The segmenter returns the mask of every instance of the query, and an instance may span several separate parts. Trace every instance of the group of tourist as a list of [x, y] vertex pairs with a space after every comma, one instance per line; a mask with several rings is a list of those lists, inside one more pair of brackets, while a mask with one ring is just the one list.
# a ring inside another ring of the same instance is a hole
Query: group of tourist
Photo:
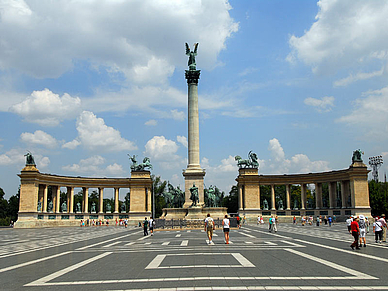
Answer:
[[[90, 220], [88, 219], [86, 220], [80, 220], [80, 225], [81, 227], [92, 226], [101, 226], [105, 225], [109, 227], [110, 223], [109, 219]], [[116, 217], [115, 224], [117, 226], [124, 226], [126, 229], [128, 224], [128, 219], [119, 219], [119, 221]]]
[[[215, 229], [215, 224], [214, 220], [210, 215], [210, 213], [208, 213], [206, 218], [205, 219], [205, 231], [207, 234], [208, 240], [208, 244], [211, 245], [213, 244], [213, 239], [212, 241], [213, 236], [213, 232]], [[227, 215], [226, 214], [222, 222], [223, 229], [225, 240], [225, 244], [229, 244], [229, 237], [230, 225], [230, 221]]]
[[141, 224], [141, 222], [139, 222], [139, 227], [142, 226], [143, 226], [144, 237], [145, 236], [147, 236], [149, 234], [148, 231], [149, 228], [151, 236], [155, 235], [154, 234], [154, 231], [153, 231], [156, 224], [156, 223], [152, 216], [151, 216], [149, 220], [148, 220], [146, 216], [144, 220]]
[[[354, 238], [354, 242], [349, 246], [353, 249], [360, 249], [361, 246], [366, 247], [366, 233], [369, 233], [369, 228], [370, 222], [369, 224], [368, 218], [363, 215], [360, 215], [356, 217], [350, 216], [346, 221], [349, 233], [351, 233]], [[386, 219], [384, 214], [382, 214], [381, 217], [378, 216], [374, 218], [373, 229], [374, 234], [375, 238], [375, 242], [378, 243], [386, 242], [387, 224]]]

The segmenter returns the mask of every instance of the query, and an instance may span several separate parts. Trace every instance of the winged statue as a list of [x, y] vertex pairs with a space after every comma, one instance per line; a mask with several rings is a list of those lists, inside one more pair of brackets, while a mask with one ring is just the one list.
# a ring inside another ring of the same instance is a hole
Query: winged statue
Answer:
[[197, 53], [198, 43], [195, 43], [194, 46], [194, 51], [190, 51], [190, 48], [187, 42], [186, 45], [186, 55], [189, 56], [188, 64], [189, 68], [189, 70], [196, 70], [196, 65], [195, 56], [197, 56]]

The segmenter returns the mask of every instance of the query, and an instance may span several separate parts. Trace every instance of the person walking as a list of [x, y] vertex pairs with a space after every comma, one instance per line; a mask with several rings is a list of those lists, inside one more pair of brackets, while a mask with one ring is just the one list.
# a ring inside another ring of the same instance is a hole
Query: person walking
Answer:
[[359, 218], [359, 223], [358, 221], [360, 232], [360, 247], [362, 244], [363, 241], [363, 247], [366, 247], [366, 224], [364, 215], [360, 215]]
[[277, 225], [278, 223], [276, 218], [272, 218], [272, 223], [273, 229], [275, 232], [276, 234], [277, 230]]
[[154, 227], [155, 223], [155, 222], [152, 216], [151, 215], [149, 222], [148, 220], [149, 228], [151, 235], [152, 236], [154, 235], [153, 232]]
[[329, 227], [331, 227], [332, 223], [332, 218], [330, 215], [328, 218]]
[[269, 219], [269, 232], [272, 232], [272, 227], [273, 229], [272, 222], [272, 217], [273, 219], [272, 215]]
[[238, 213], [237, 216], [236, 216], [238, 228], [241, 228], [240, 223], [240, 218]]
[[375, 222], [373, 224], [373, 231], [375, 234], [375, 242], [378, 243], [378, 242], [381, 243], [382, 239], [382, 227], [383, 227], [381, 222], [379, 220], [377, 216], [375, 219]]
[[205, 221], [205, 230], [207, 233], [208, 238], [209, 242], [209, 244], [212, 244], [213, 231], [215, 228], [215, 224], [213, 219], [210, 215], [210, 213], [208, 213], [206, 218]]
[[296, 216], [293, 216], [293, 225], [297, 224], [296, 223]]
[[387, 226], [386, 220], [385, 218], [385, 214], [382, 214], [379, 220], [382, 224], [382, 241], [385, 242], [386, 242]]
[[317, 216], [316, 225], [317, 226], [319, 227], [320, 223], [320, 218], [321, 217]]
[[227, 215], [226, 214], [222, 222], [224, 235], [225, 237], [225, 244], [229, 244], [229, 236], [230, 226], [230, 222]]
[[358, 245], [358, 243], [360, 231], [358, 223], [357, 218], [356, 219], [352, 221], [351, 226], [351, 231], [353, 238], [354, 236], [354, 241], [350, 246], [354, 251], [354, 247], [356, 247], [356, 249], [360, 249]]
[[144, 237], [145, 236], [149, 235], [148, 234], [148, 220], [146, 216], [145, 219], [143, 222]]
[[351, 233], [351, 224], [353, 220], [352, 217], [348, 217], [347, 221], [346, 219], [346, 223], [348, 230], [348, 232]]

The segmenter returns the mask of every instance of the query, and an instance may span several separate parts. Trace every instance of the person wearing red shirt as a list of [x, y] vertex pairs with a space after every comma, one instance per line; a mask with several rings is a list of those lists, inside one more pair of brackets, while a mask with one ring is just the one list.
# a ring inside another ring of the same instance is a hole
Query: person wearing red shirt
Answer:
[[352, 220], [351, 226], [350, 224], [352, 236], [354, 237], [354, 241], [350, 246], [354, 251], [354, 247], [356, 247], [356, 249], [360, 249], [358, 243], [360, 231], [358, 223], [358, 216], [353, 222]]

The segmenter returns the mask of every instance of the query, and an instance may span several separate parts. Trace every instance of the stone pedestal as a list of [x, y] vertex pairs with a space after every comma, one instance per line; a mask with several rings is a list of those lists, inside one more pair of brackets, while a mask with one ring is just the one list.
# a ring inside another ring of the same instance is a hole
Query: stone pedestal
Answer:
[[199, 202], [196, 204], [199, 206], [203, 206], [204, 204], [204, 182], [205, 170], [199, 170], [199, 171], [187, 169], [183, 171], [183, 175], [185, 179], [185, 204], [184, 202], [183, 208], [189, 208], [192, 204], [192, 200], [190, 200], [191, 193], [189, 188], [193, 187], [193, 183], [198, 188]]

